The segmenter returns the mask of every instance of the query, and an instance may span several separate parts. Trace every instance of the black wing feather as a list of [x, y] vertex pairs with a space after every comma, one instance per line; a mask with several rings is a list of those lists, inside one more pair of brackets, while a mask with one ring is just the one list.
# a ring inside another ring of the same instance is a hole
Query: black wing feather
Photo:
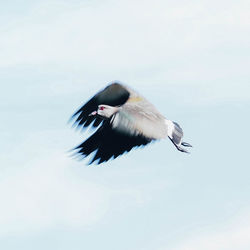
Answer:
[[78, 149], [77, 153], [85, 157], [89, 155], [93, 152], [96, 151], [95, 155], [89, 164], [94, 163], [97, 159], [97, 164], [108, 161], [113, 157], [115, 158], [121, 155], [125, 152], [129, 152], [133, 147], [139, 146], [143, 146], [151, 142], [153, 140], [140, 135], [134, 136], [123, 133], [117, 130], [113, 129], [108, 120], [103, 123], [103, 124], [96, 132], [85, 141], [74, 149]]
[[102, 122], [102, 118], [95, 116], [89, 116], [90, 113], [97, 110], [99, 104], [104, 104], [112, 106], [119, 106], [124, 104], [128, 99], [130, 94], [129, 92], [125, 87], [118, 83], [112, 83], [93, 97], [76, 112], [72, 115], [73, 120], [76, 116], [77, 117], [75, 123], [78, 126], [88, 127], [94, 120], [93, 126], [96, 127]]

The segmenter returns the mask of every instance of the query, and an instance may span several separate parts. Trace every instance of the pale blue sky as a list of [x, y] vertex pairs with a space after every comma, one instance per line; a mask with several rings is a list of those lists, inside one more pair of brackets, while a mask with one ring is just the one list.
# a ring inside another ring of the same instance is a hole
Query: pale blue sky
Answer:
[[[59, 249], [118, 250], [221, 250], [250, 249], [250, 190], [249, 149], [250, 72], [249, 46], [250, 34], [250, 1], [122, 1], [37, 1], [21, 1], [0, 2], [0, 80], [1, 84], [0, 101], [1, 122], [0, 129], [1, 140], [0, 171], [0, 248], [7, 250]], [[78, 162], [68, 157], [67, 151], [82, 141], [91, 131], [84, 133], [73, 130], [67, 122], [69, 118], [77, 108], [112, 80], [120, 80], [138, 91], [153, 103], [167, 118], [176, 121], [183, 127], [186, 141], [194, 145], [191, 155], [179, 153], [167, 139], [134, 151], [102, 166], [86, 166], [87, 161]]]

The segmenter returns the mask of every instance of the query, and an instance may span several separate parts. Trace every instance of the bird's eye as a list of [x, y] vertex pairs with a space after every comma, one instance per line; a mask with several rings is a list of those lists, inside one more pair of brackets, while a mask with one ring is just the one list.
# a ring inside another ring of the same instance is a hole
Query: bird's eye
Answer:
[[102, 106], [98, 109], [103, 110], [106, 108], [103, 106]]

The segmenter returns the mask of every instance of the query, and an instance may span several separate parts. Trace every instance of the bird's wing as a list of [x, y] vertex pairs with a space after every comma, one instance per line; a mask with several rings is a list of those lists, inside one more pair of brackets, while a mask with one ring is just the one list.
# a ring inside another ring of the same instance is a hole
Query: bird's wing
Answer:
[[130, 98], [127, 103], [123, 105], [113, 118], [112, 121], [112, 126], [116, 129], [128, 134], [132, 135], [136, 135], [140, 134], [148, 138], [155, 139], [161, 139], [167, 137], [167, 127], [165, 121], [165, 117], [161, 115], [153, 105], [144, 98], [140, 98], [136, 97], [137, 98]]
[[85, 141], [77, 147], [76, 146], [77, 153], [84, 157], [89, 156], [92, 152], [96, 151], [93, 158], [89, 164], [90, 164], [97, 160], [97, 164], [108, 161], [111, 157], [115, 158], [121, 155], [125, 152], [129, 152], [133, 147], [139, 146], [143, 146], [147, 144], [153, 139], [147, 138], [140, 134], [136, 135], [131, 135], [122, 131], [114, 129], [111, 124], [110, 120], [106, 120], [96, 132]]
[[92, 126], [96, 127], [101, 123], [102, 119], [101, 117], [97, 116], [89, 116], [92, 112], [97, 110], [98, 109], [98, 105], [103, 104], [109, 105], [112, 106], [119, 106], [124, 104], [128, 99], [130, 95], [130, 93], [126, 88], [126, 87], [118, 83], [113, 83], [109, 85], [106, 88], [99, 92], [94, 96], [75, 113], [72, 117], [72, 119], [76, 119], [75, 122], [76, 125], [86, 127], [90, 125], [95, 119], [95, 121]]

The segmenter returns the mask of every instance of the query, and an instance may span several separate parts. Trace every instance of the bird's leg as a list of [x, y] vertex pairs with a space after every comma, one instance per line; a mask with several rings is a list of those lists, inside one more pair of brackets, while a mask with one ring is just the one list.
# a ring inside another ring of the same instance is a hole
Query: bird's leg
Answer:
[[185, 153], [190, 153], [190, 152], [186, 150], [179, 145], [176, 144], [170, 136], [169, 138], [173, 143], [177, 149], [178, 150]]
[[192, 145], [186, 142], [182, 142], [181, 145], [187, 147], [192, 147]]

